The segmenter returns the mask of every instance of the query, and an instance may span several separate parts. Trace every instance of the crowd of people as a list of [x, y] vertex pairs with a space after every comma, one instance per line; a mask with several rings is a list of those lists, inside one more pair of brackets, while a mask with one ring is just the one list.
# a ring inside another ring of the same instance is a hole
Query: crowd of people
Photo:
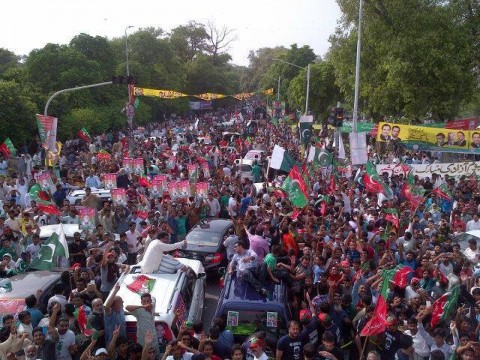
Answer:
[[[0, 333], [0, 359], [98, 360], [111, 359], [266, 359], [270, 356], [278, 360], [325, 359], [411, 360], [464, 359], [479, 359], [480, 303], [480, 251], [476, 239], [470, 239], [465, 249], [451, 240], [455, 235], [480, 228], [480, 190], [476, 177], [439, 179], [452, 191], [453, 199], [440, 198], [431, 192], [438, 178], [415, 178], [415, 184], [428, 191], [421, 204], [414, 209], [401, 191], [407, 175], [382, 176], [394, 195], [389, 198], [366, 191], [363, 183], [341, 173], [332, 185], [329, 168], [314, 168], [306, 207], [300, 209], [293, 207], [286, 193], [277, 190], [289, 173], [268, 169], [268, 157], [275, 145], [282, 146], [298, 163], [304, 163], [305, 150], [289, 124], [261, 120], [256, 127], [246, 131], [246, 122], [254, 113], [238, 108], [200, 114], [197, 118], [176, 116], [132, 133], [112, 132], [94, 136], [91, 142], [73, 138], [64, 143], [55, 168], [48, 168], [56, 188], [50, 195], [60, 212], [47, 214], [27, 196], [38, 174], [44, 171], [42, 151], [26, 152], [19, 157], [0, 160], [0, 200], [3, 204], [0, 220], [0, 278], [9, 278], [23, 261], [28, 264], [41, 251], [40, 226], [48, 224], [81, 224], [77, 205], [67, 201], [68, 192], [74, 189], [86, 189], [80, 206], [96, 209], [95, 230], [76, 234], [69, 246], [71, 270], [65, 272], [48, 304], [37, 303], [39, 295], [33, 288], [22, 312], [3, 316]], [[288, 325], [288, 333], [279, 339], [274, 352], [266, 347], [266, 333], [257, 333], [245, 344], [235, 344], [233, 334], [222, 318], [214, 319], [213, 324], [183, 323], [165, 348], [160, 349], [155, 328], [146, 327], [135, 343], [126, 336], [124, 310], [152, 323], [152, 299], [148, 293], [142, 294], [141, 305], [124, 308], [116, 283], [122, 272], [138, 262], [154, 239], [171, 244], [182, 243], [190, 229], [201, 220], [210, 217], [232, 219], [235, 230], [224, 240], [230, 261], [228, 270], [249, 283], [262, 295], [267, 296], [266, 282], [285, 282], [294, 314]], [[145, 176], [165, 174], [168, 181], [189, 179], [188, 165], [208, 163], [208, 171], [199, 171], [198, 182], [208, 182], [207, 195], [174, 199], [169, 196], [154, 196], [144, 177], [128, 172], [123, 166], [123, 157], [142, 158]], [[385, 331], [369, 336], [361, 336], [362, 331], [375, 314], [385, 272], [400, 265], [411, 268], [403, 287], [392, 281], [387, 285]], [[104, 187], [104, 174], [117, 173], [116, 187], [126, 189], [127, 201], [124, 205], [100, 199], [91, 189]], [[456, 288], [460, 289], [458, 299], [453, 310], [432, 328], [432, 318], [436, 300]], [[242, 178], [237, 160], [253, 149], [265, 151], [256, 160], [255, 177]], [[86, 336], [80, 327], [75, 312], [84, 309], [95, 335]], [[227, 131], [241, 135], [224, 139], [220, 123], [229, 118], [238, 119]], [[398, 224], [392, 224], [384, 210], [394, 208], [399, 210]], [[323, 146], [323, 139], [313, 138], [311, 146]], [[266, 185], [256, 187], [252, 178], [264, 180]]]

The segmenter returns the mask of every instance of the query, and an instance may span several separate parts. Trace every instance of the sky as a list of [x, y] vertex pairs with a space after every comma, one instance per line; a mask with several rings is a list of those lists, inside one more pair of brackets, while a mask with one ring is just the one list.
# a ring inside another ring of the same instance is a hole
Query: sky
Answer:
[[333, 33], [341, 13], [335, 0], [243, 0], [239, 1], [223, 0], [139, 0], [135, 1], [117, 0], [42, 0], [18, 0], [2, 3], [2, 20], [0, 24], [0, 47], [8, 49], [18, 55], [27, 55], [31, 50], [41, 48], [48, 43], [68, 44], [73, 37], [81, 33], [111, 38], [124, 36], [125, 28], [130, 25], [135, 27], [128, 30], [129, 35], [138, 28], [159, 27], [167, 31], [193, 20], [202, 23], [212, 21], [219, 27], [225, 26], [229, 29], [234, 29], [238, 39], [232, 43], [229, 52], [234, 64], [248, 66], [248, 52], [264, 47], [284, 46], [289, 48], [291, 44], [309, 45], [317, 55], [323, 56], [329, 48], [328, 37]]

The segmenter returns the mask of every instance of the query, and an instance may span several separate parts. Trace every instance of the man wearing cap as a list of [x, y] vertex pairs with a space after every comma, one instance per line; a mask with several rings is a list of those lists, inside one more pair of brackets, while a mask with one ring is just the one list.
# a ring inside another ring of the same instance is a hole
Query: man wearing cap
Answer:
[[253, 360], [268, 360], [268, 356], [267, 355], [264, 351], [263, 349], [264, 345], [262, 340], [259, 338], [255, 337], [251, 339], [249, 347], [254, 356]]
[[397, 320], [395, 316], [389, 315], [386, 320], [386, 329], [384, 335], [384, 340], [383, 347], [380, 353], [382, 360], [394, 360], [396, 352], [400, 349], [402, 344], [401, 341], [402, 334], [397, 328]]

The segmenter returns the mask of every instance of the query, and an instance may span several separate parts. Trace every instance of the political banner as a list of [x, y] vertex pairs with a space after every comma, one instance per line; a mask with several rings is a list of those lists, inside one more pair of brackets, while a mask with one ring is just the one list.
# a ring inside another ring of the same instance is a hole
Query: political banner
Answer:
[[[455, 163], [446, 163], [422, 164], [417, 164], [409, 165], [412, 169], [414, 174], [420, 178], [432, 177], [433, 172], [434, 173], [443, 177], [447, 175], [451, 177], [469, 176], [473, 174], [480, 177], [480, 162], [457, 162]], [[376, 165], [376, 169], [378, 174], [388, 173], [388, 176], [406, 174], [406, 168], [404, 164], [386, 164], [384, 165]]]
[[137, 159], [133, 159], [133, 163], [134, 173], [137, 175], [143, 175], [144, 173], [144, 163], [143, 158], [135, 158]]
[[172, 181], [167, 184], [167, 189], [171, 199], [174, 200], [178, 198], [179, 197], [179, 193], [178, 186], [176, 181]]
[[123, 161], [123, 165], [122, 165], [126, 173], [128, 174], [132, 173], [133, 167], [133, 159], [129, 158], [124, 158]]
[[200, 182], [195, 184], [195, 191], [197, 196], [206, 199], [208, 194], [208, 183], [206, 182]]
[[350, 146], [351, 164], [353, 165], [366, 164], [368, 160], [366, 134], [365, 132], [361, 133], [360, 132], [356, 133], [351, 132], [349, 135]]
[[188, 164], [188, 170], [189, 178], [190, 182], [195, 183], [198, 178], [199, 173], [198, 170], [198, 164]]
[[163, 196], [164, 188], [164, 183], [162, 180], [155, 177], [154, 178], [152, 181], [151, 196], [156, 199], [159, 198], [161, 198]]
[[37, 122], [40, 138], [42, 145], [42, 147], [48, 150], [52, 151], [56, 151], [56, 146], [55, 146], [57, 134], [57, 129], [58, 119], [54, 117], [38, 114], [36, 114]]
[[390, 151], [394, 151], [401, 147], [416, 150], [463, 153], [480, 153], [480, 131], [433, 128], [429, 127], [388, 123], [384, 122], [380, 122], [378, 126], [377, 141], [377, 151], [384, 153]]
[[180, 181], [177, 183], [179, 196], [182, 198], [187, 198], [191, 196], [191, 186], [189, 181], [187, 180], [183, 181]]
[[104, 188], [110, 190], [111, 190], [116, 187], [116, 180], [117, 174], [113, 173], [109, 173], [104, 175]]
[[43, 172], [41, 173], [36, 175], [36, 180], [37, 182], [40, 186], [43, 191], [49, 192], [53, 194], [56, 190], [56, 188], [52, 180], [51, 175], [51, 174], [47, 172]]
[[111, 198], [114, 204], [122, 206], [126, 206], [127, 204], [127, 200], [126, 189], [122, 188], [115, 188], [111, 190]]
[[203, 162], [201, 166], [202, 166], [202, 168], [205, 179], [210, 179], [211, 175], [210, 174], [210, 168], [208, 162]]
[[80, 209], [79, 208], [80, 221], [79, 228], [84, 231], [93, 231], [95, 228], [95, 214], [96, 210], [93, 208], [89, 208], [85, 207]]

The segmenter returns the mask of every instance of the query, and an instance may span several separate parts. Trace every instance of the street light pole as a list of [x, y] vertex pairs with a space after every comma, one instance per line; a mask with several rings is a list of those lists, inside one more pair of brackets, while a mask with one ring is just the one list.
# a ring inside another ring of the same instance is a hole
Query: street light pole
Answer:
[[363, 0], [359, 0], [359, 8], [358, 29], [357, 46], [356, 61], [355, 84], [354, 104], [353, 115], [353, 132], [356, 133], [357, 131], [358, 103], [359, 91], [360, 62], [361, 44], [362, 27], [363, 7]]
[[126, 66], [127, 76], [129, 76], [129, 66], [128, 49], [128, 38], [127, 31], [129, 28], [133, 28], [135, 26], [127, 26], [125, 29], [125, 43], [126, 61]]
[[296, 67], [300, 69], [305, 69], [307, 70], [307, 74], [306, 95], [305, 116], [306, 115], [308, 114], [309, 98], [310, 77], [310, 64], [307, 65], [307, 67], [302, 67], [296, 64], [288, 62], [284, 60], [276, 58], [274, 58], [271, 60], [280, 62]]
[[280, 101], [280, 90], [281, 78], [279, 75], [278, 79], [277, 94], [277, 101]]

